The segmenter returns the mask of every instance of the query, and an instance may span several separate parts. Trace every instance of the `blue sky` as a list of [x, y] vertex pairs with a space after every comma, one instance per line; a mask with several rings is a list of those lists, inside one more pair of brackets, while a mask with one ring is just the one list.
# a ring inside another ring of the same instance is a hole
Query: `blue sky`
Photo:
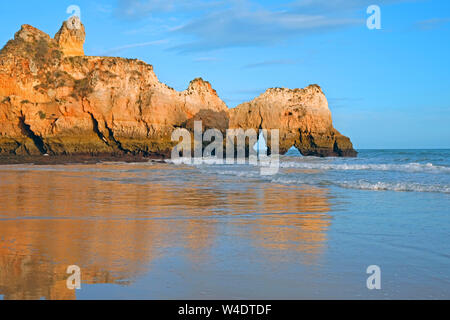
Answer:
[[[140, 59], [154, 66], [157, 75], [161, 81], [178, 90], [184, 90], [192, 79], [200, 76], [209, 81], [230, 108], [252, 99], [270, 87], [300, 88], [315, 83], [320, 85], [328, 97], [336, 128], [351, 138], [357, 148], [450, 148], [450, 0], [289, 0], [230, 0], [107, 0], [96, 1], [74, 0], [43, 1], [1, 1], [0, 8], [2, 15], [0, 22], [0, 43], [5, 44], [23, 24], [30, 24], [53, 36], [69, 16], [66, 10], [70, 5], [78, 5], [87, 31], [85, 49], [86, 55], [106, 55]], [[381, 30], [370, 30], [366, 27], [367, 7], [376, 3], [381, 9]]]

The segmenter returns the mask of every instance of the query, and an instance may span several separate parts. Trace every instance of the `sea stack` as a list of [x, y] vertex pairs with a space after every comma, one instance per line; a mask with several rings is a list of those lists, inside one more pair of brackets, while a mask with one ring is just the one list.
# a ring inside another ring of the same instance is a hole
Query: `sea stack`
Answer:
[[342, 135], [333, 127], [332, 118], [326, 97], [318, 85], [311, 85], [303, 89], [271, 88], [250, 102], [241, 104], [236, 108], [230, 110], [230, 127], [248, 129], [280, 129], [279, 153], [285, 154], [293, 145], [305, 156], [322, 156], [353, 157], [357, 155], [349, 138]]

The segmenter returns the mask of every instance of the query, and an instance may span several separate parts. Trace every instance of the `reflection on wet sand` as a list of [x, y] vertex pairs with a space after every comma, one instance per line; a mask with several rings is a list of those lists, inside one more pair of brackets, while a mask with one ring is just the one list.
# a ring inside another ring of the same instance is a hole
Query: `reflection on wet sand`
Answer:
[[0, 294], [6, 299], [76, 299], [76, 292], [66, 288], [66, 266], [79, 265], [82, 271], [82, 283], [96, 284], [103, 283], [127, 285], [151, 270], [153, 262], [165, 255], [169, 248], [181, 248], [189, 262], [195, 265], [204, 263], [219, 240], [217, 229], [224, 224], [236, 229], [239, 237], [252, 239], [253, 246], [260, 251], [274, 251], [294, 250], [315, 256], [321, 255], [330, 221], [327, 189], [291, 187], [263, 182], [257, 183], [235, 181], [239, 186], [224, 182], [214, 176], [208, 176], [193, 168], [167, 165], [123, 164], [83, 165], [42, 167], [18, 166], [0, 168]]
[[331, 223], [331, 216], [327, 214], [330, 210], [328, 191], [310, 186], [301, 187], [272, 184], [268, 184], [260, 193], [251, 195], [253, 200], [256, 200], [253, 209], [256, 214], [252, 219], [239, 219], [233, 223], [240, 225], [246, 225], [242, 235], [253, 239], [257, 248], [277, 251], [297, 251], [308, 254], [301, 262], [306, 263], [313, 263], [315, 258], [319, 256], [326, 240], [326, 233]]

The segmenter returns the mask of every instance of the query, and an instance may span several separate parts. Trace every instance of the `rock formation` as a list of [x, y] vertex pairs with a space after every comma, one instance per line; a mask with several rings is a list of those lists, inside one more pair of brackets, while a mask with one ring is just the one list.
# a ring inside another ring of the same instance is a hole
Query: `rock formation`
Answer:
[[305, 155], [330, 156], [355, 156], [351, 141], [334, 130], [326, 99], [319, 86], [311, 86], [305, 89], [271, 89], [256, 99], [230, 110], [209, 83], [199, 79], [193, 80], [185, 91], [179, 92], [158, 81], [152, 66], [141, 61], [121, 58], [84, 56], [83, 47], [85, 34], [83, 25], [73, 28], [74, 20], [66, 21], [53, 39], [43, 32], [28, 25], [22, 27], [0, 52], [0, 154], [30, 155], [119, 154], [125, 153], [163, 156], [169, 154], [174, 144], [171, 140], [171, 134], [175, 128], [190, 127], [194, 119], [203, 120], [205, 127], [212, 127], [224, 130], [228, 128], [280, 129], [280, 151], [284, 152], [294, 145]]
[[[269, 89], [251, 102], [245, 103], [230, 111], [230, 128], [258, 129], [279, 129], [280, 138], [279, 145], [279, 153], [284, 154], [294, 145], [304, 156], [356, 156], [350, 139], [340, 134], [333, 126], [331, 113], [329, 109], [327, 100], [320, 87], [316, 85], [311, 85], [304, 89], [291, 89], [275, 88]], [[266, 139], [269, 145], [271, 139]]]
[[64, 55], [67, 56], [84, 56], [84, 48], [83, 50], [85, 39], [85, 29], [79, 18], [77, 16], [73, 16], [68, 20], [63, 23], [63, 25], [59, 31], [55, 36], [55, 39]]

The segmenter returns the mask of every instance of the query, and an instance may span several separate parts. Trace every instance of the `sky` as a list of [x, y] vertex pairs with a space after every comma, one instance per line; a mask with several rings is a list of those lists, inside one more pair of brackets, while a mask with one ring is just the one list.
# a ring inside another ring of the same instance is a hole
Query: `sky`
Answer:
[[[159, 80], [178, 90], [185, 90], [192, 79], [199, 77], [209, 81], [230, 108], [251, 100], [271, 87], [302, 88], [310, 84], [320, 84], [328, 99], [335, 127], [343, 134], [349, 136], [357, 149], [386, 148], [450, 148], [450, 1], [446, 0], [228, 0], [69, 0], [18, 1], [0, 1], [0, 47], [5, 44], [23, 24], [29, 24], [53, 36], [72, 13], [66, 10], [72, 5], [78, 6], [87, 34], [85, 46], [85, 55], [116, 56], [139, 59], [153, 65]], [[369, 4], [380, 7], [381, 29], [368, 29], [367, 24]]]

